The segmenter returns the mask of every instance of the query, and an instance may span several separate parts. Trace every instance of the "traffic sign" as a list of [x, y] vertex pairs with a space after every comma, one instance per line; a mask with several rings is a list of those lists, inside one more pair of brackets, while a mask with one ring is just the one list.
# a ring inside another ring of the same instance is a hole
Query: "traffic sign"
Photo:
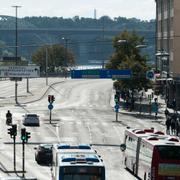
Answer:
[[114, 106], [116, 112], [118, 112], [118, 111], [120, 107], [118, 103]]
[[146, 78], [149, 79], [154, 79], [154, 71], [150, 70], [152, 71], [147, 71], [146, 74]]
[[40, 70], [39, 66], [0, 66], [0, 77], [39, 77], [40, 75]]
[[53, 109], [53, 105], [51, 103], [48, 105], [48, 109], [51, 110]]
[[130, 69], [120, 70], [104, 69], [87, 69], [85, 70], [71, 70], [71, 78], [90, 78], [95, 79], [102, 78], [106, 78], [113, 79], [111, 78], [118, 79], [127, 79], [131, 78], [131, 75], [132, 73]]

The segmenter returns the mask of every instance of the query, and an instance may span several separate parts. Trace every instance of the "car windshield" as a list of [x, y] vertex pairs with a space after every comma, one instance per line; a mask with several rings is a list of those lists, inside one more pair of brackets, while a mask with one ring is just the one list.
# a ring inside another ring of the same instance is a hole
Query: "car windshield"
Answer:
[[41, 149], [46, 150], [51, 150], [52, 146], [53, 145], [41, 145], [41, 147], [40, 145]]

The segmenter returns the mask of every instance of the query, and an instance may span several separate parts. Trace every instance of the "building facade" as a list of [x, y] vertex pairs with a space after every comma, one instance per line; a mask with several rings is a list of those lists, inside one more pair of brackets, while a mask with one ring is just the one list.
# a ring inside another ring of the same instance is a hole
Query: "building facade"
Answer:
[[161, 78], [165, 80], [165, 89], [166, 99], [168, 103], [169, 103], [173, 102], [174, 98], [176, 101], [177, 109], [180, 109], [180, 25], [179, 21], [180, 17], [180, 0], [155, 0], [156, 2], [156, 69], [160, 71], [161, 77]]

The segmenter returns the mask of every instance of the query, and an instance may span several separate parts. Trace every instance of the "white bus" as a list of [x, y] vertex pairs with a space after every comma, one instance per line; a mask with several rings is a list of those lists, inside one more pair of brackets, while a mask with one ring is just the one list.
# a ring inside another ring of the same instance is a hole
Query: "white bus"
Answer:
[[105, 168], [104, 164], [102, 160], [95, 150], [92, 149], [90, 145], [80, 144], [82, 145], [73, 146], [66, 144], [54, 144], [53, 147], [52, 151], [53, 155], [52, 168], [52, 176], [53, 180], [105, 180]]
[[125, 167], [131, 171], [134, 175], [141, 179], [146, 180], [180, 180], [180, 143], [178, 138], [166, 135], [159, 131], [155, 132], [151, 129], [140, 130], [136, 129], [125, 129], [125, 137], [124, 144], [121, 145], [121, 148], [124, 152], [124, 161]]

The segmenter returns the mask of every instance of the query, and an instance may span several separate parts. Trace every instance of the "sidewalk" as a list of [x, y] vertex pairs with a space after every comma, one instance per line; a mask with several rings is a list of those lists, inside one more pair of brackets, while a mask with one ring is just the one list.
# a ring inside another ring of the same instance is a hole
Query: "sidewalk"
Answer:
[[[143, 101], [135, 101], [135, 110], [131, 111], [126, 109], [124, 100], [120, 98], [120, 106], [119, 113], [124, 114], [130, 115], [139, 118], [154, 119], [156, 121], [160, 121], [164, 126], [165, 124], [165, 120], [166, 120], [164, 112], [166, 108], [166, 104], [164, 99], [159, 96], [153, 95], [155, 96], [151, 99], [151, 103], [155, 102], [154, 101], [154, 98], [157, 98], [158, 105], [158, 111], [157, 118], [155, 117], [155, 113], [150, 111], [150, 100], [149, 102], [148, 97], [152, 94], [153, 90], [150, 89], [146, 92], [144, 92], [143, 99]], [[114, 97], [113, 98], [113, 107], [115, 106]]]
[[[27, 92], [27, 84], [26, 79], [21, 80], [23, 81], [18, 81], [18, 90], [17, 94], [18, 102], [22, 104], [26, 103], [30, 101], [34, 101], [39, 100], [43, 97], [51, 86], [57, 83], [60, 83], [65, 81], [65, 79], [63, 78], [48, 78], [48, 83], [46, 86], [46, 78], [30, 78], [29, 81], [29, 92]], [[14, 81], [13, 81], [7, 80], [9, 81], [0, 81], [1, 90], [4, 92], [1, 94], [0, 100], [1, 106], [8, 104], [15, 104], [15, 92], [11, 90], [14, 89]], [[10, 86], [9, 87], [9, 88], [6, 87]]]

